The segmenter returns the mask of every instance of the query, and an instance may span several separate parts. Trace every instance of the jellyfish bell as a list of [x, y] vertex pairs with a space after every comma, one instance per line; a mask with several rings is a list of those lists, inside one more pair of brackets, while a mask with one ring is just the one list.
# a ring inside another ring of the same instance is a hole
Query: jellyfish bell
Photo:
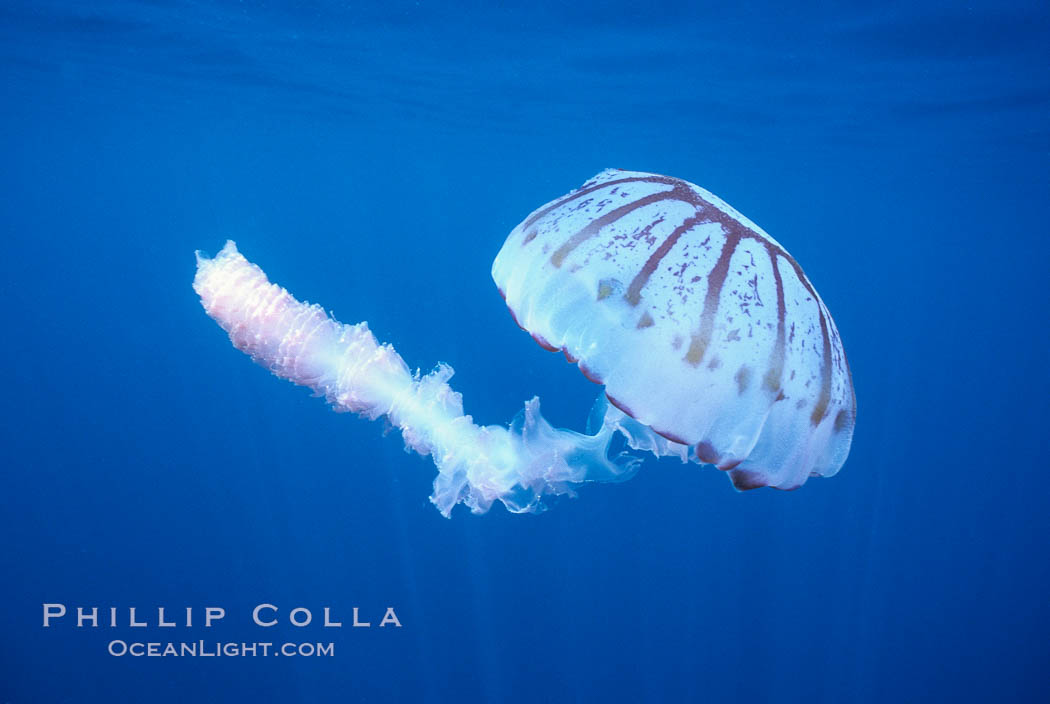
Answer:
[[464, 411], [463, 397], [451, 388], [452, 367], [440, 363], [428, 374], [414, 373], [391, 345], [379, 342], [366, 323], [342, 324], [318, 305], [299, 301], [243, 256], [231, 240], [213, 259], [199, 253], [193, 286], [206, 313], [227, 333], [233, 345], [277, 376], [312, 389], [335, 408], [373, 420], [382, 417], [401, 431], [407, 450], [432, 458], [438, 470], [431, 500], [446, 518], [458, 503], [482, 514], [498, 501], [512, 512], [538, 512], [549, 495], [574, 494], [574, 487], [586, 481], [620, 481], [632, 475], [640, 460], [625, 453], [610, 457], [612, 438], [622, 434], [631, 448], [725, 468], [738, 488], [800, 486], [809, 475], [834, 475], [848, 455], [855, 416], [853, 390], [841, 341], [829, 313], [799, 266], [775, 240], [715, 196], [687, 182], [653, 174], [609, 170], [533, 213], [511, 233], [493, 264], [493, 276], [517, 322], [548, 350], [561, 350], [591, 380], [604, 386], [609, 403], [596, 405], [591, 435], [553, 427], [541, 416], [539, 400], [533, 397], [510, 425], [478, 425]]
[[641, 172], [605, 170], [574, 191], [536, 210], [512, 231], [496, 258], [491, 273], [516, 322], [547, 350], [560, 351], [591, 380], [603, 385], [610, 404], [636, 423], [608, 411], [608, 423], [619, 424], [632, 446], [726, 469], [737, 488], [796, 488], [810, 476], [833, 476], [843, 464], [850, 448], [855, 416], [855, 400], [847, 361], [834, 320], [800, 266], [775, 239], [712, 193], [683, 180]]

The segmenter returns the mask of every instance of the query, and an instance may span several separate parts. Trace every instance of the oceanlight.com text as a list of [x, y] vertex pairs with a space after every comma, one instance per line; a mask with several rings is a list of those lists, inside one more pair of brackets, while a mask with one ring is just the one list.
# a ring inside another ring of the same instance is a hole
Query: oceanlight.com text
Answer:
[[117, 657], [289, 657], [334, 657], [334, 643], [289, 642], [278, 644], [270, 642], [226, 642], [210, 641], [154, 642], [125, 641], [117, 639], [109, 642], [107, 650], [110, 655]]

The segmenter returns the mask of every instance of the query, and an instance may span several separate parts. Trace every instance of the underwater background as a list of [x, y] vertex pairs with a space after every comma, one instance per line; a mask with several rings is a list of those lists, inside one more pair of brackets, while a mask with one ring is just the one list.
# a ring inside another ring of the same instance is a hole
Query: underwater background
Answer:
[[[1050, 181], [1050, 10], [1045, 3], [736, 3], [134, 2], [64, 3], [48, 1], [0, 5], [0, 231], [3, 237], [0, 365], [5, 370], [0, 437], [0, 702], [175, 701], [739, 701], [743, 702], [1048, 701], [1048, 500]], [[435, 469], [380, 426], [343, 414], [249, 362], [204, 313], [191, 287], [196, 248], [215, 254], [227, 238], [298, 297], [321, 303], [345, 323], [365, 320], [415, 368], [447, 362], [476, 422], [505, 424], [535, 394], [554, 425], [582, 430], [598, 388], [515, 326], [490, 278], [490, 263], [510, 230], [530, 212], [609, 166], [671, 174], [711, 189], [769, 232], [799, 260], [833, 314], [850, 358], [859, 407], [852, 453], [840, 474], [791, 491], [736, 492], [719, 470], [653, 458], [626, 484], [586, 486], [538, 516], [456, 509], [448, 521], [428, 502]], [[334, 642], [334, 657], [112, 657], [110, 640], [200, 640]], [[74, 628], [74, 607], [121, 608], [120, 627]], [[156, 607], [196, 610], [194, 627], [156, 628]], [[281, 625], [262, 630], [250, 622], [258, 603], [279, 606]], [[62, 622], [42, 628], [42, 604], [56, 602], [72, 609]], [[311, 608], [316, 623], [297, 629], [286, 621], [291, 608]], [[200, 625], [205, 606], [224, 606], [227, 618], [209, 630]], [[389, 605], [403, 626], [377, 628]], [[129, 606], [154, 625], [128, 628]], [[326, 605], [343, 629], [317, 625]], [[350, 628], [354, 606], [373, 628]]]

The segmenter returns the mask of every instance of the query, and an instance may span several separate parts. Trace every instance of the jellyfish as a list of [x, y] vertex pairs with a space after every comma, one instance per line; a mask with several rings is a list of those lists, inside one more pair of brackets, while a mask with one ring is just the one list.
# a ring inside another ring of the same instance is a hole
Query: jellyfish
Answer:
[[[194, 287], [207, 314], [226, 331], [233, 345], [277, 376], [309, 388], [335, 408], [374, 420], [382, 417], [401, 431], [407, 450], [431, 456], [438, 470], [431, 500], [446, 518], [458, 503], [483, 514], [497, 501], [516, 514], [542, 511], [551, 496], [574, 495], [582, 482], [623, 481], [640, 467], [639, 451], [725, 470], [736, 489], [796, 489], [812, 476], [834, 476], [848, 457], [855, 420], [855, 394], [842, 342], [831, 315], [799, 265], [777, 241], [718, 197], [687, 181], [655, 174], [609, 169], [532, 213], [510, 233], [493, 262], [492, 276], [516, 323], [546, 350], [560, 352], [591, 381], [604, 387], [592, 411], [591, 434], [553, 427], [542, 415], [535, 396], [509, 425], [478, 425], [464, 410], [462, 396], [449, 385], [454, 370], [442, 362], [426, 374], [411, 369], [391, 345], [378, 342], [366, 323], [342, 324], [318, 305], [298, 301], [240, 253], [232, 240], [212, 259], [198, 252]], [[631, 451], [613, 453], [616, 437]]]

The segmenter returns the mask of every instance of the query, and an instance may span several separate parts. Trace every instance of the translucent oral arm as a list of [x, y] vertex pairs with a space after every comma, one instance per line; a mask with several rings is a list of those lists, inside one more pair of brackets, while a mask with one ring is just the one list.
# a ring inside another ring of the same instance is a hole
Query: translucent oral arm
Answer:
[[379, 343], [364, 322], [354, 325], [342, 324], [329, 317], [319, 305], [299, 302], [282, 287], [270, 282], [263, 271], [243, 257], [230, 240], [213, 260], [197, 253], [197, 271], [193, 285], [207, 314], [227, 332], [234, 346], [280, 377], [306, 387], [325, 397], [337, 411], [349, 411], [373, 420], [383, 416], [401, 430], [407, 448], [432, 457], [438, 469], [431, 500], [446, 518], [457, 503], [465, 503], [474, 513], [484, 513], [498, 499], [513, 513], [542, 511], [544, 494], [573, 494], [572, 485], [585, 481], [618, 481], [630, 476], [636, 461], [627, 458], [607, 459], [608, 447], [621, 413], [611, 409], [596, 436], [551, 427], [541, 415], [537, 397], [529, 401], [510, 427], [477, 425], [463, 411], [462, 397], [447, 384], [454, 370], [442, 363], [426, 376], [414, 375], [391, 345]]

